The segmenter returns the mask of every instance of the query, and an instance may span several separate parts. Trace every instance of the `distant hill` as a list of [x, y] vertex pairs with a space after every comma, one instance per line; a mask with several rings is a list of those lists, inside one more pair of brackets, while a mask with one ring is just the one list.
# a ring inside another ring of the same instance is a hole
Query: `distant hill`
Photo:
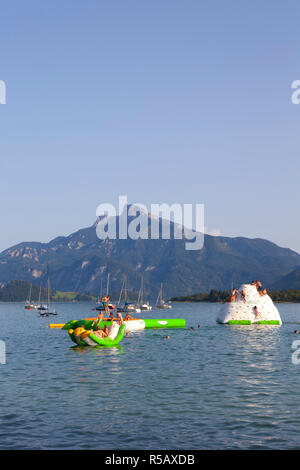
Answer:
[[164, 297], [187, 295], [210, 291], [211, 289], [224, 290], [230, 289], [232, 284], [237, 287], [243, 283], [258, 279], [268, 288], [300, 265], [300, 255], [290, 249], [282, 248], [269, 241], [261, 239], [218, 237], [206, 235], [203, 249], [199, 251], [185, 251], [185, 240], [178, 240], [173, 237], [169, 240], [131, 240], [101, 240], [97, 238], [95, 224], [90, 227], [82, 229], [68, 236], [56, 238], [48, 243], [30, 242], [23, 242], [0, 253], [0, 282], [6, 282], [17, 279], [38, 284], [42, 282], [46, 287], [47, 271], [47, 263], [50, 262], [50, 274], [51, 288], [61, 291], [71, 291], [99, 295], [101, 278], [105, 289], [106, 277], [110, 272], [110, 291], [119, 291], [125, 274], [128, 280], [128, 289], [138, 292], [143, 274], [146, 295], [152, 299], [156, 299], [161, 282], [163, 282]]
[[[29, 300], [29, 295], [31, 291], [31, 302], [37, 303], [40, 295], [41, 304], [47, 300], [48, 292], [45, 288], [32, 284], [28, 282], [16, 280], [15, 281], [11, 281], [6, 284], [2, 284], [0, 287], [0, 302], [13, 302], [24, 301]], [[91, 301], [95, 299], [90, 296], [84, 294], [80, 294], [75, 292], [61, 292], [50, 289], [50, 299], [53, 301]]]
[[[172, 297], [174, 298], [169, 299], [174, 302], [224, 302], [229, 295], [231, 291], [223, 291], [211, 290], [210, 293], [201, 293], [188, 296]], [[271, 297], [274, 302], [281, 302], [300, 303], [300, 290], [290, 290], [272, 291], [268, 291], [268, 295]]]
[[289, 289], [296, 290], [300, 290], [300, 267], [299, 267], [294, 270], [281, 278], [272, 285], [272, 290], [285, 290]]
[[211, 290], [210, 293], [200, 293], [187, 296], [172, 297], [170, 300], [173, 302], [224, 302], [229, 295], [230, 295], [230, 291], [223, 291]]

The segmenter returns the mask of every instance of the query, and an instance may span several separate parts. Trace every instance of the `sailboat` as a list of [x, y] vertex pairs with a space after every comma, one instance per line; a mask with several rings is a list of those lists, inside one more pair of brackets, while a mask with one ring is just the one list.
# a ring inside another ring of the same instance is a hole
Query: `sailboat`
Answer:
[[36, 309], [40, 311], [39, 312], [41, 316], [57, 315], [59, 313], [54, 310], [53, 312], [49, 311], [50, 309], [50, 279], [49, 270], [49, 266], [48, 264], [47, 273], [48, 277], [47, 284], [47, 304], [45, 305], [41, 305]]
[[161, 283], [160, 291], [159, 292], [156, 302], [155, 308], [158, 309], [168, 309], [172, 308], [172, 305], [170, 303], [166, 303], [163, 299], [163, 284]]
[[96, 305], [97, 304], [98, 305], [102, 305], [102, 301], [101, 300], [103, 296], [103, 281], [101, 276], [101, 279], [100, 290], [99, 295], [97, 301]]
[[40, 283], [39, 295], [38, 302], [38, 304], [34, 307], [37, 309], [42, 306], [41, 303], [41, 296], [42, 284]]
[[[127, 277], [125, 274], [124, 278], [117, 306], [117, 311], [123, 313], [140, 313], [141, 311], [139, 307], [137, 307], [132, 303], [128, 301], [127, 294]], [[121, 307], [120, 305], [123, 293], [124, 290], [124, 303]]]
[[152, 310], [152, 306], [149, 303], [149, 301], [146, 302], [142, 299], [144, 299], [144, 286], [143, 277], [142, 275], [141, 283], [141, 287], [139, 293], [138, 299], [137, 306], [141, 311], [144, 310], [148, 311], [151, 310]]
[[[95, 311], [93, 310], [101, 311], [105, 311], [102, 301], [103, 296], [102, 283], [102, 278], [101, 280], [100, 295], [98, 298], [96, 305], [96, 307], [91, 310]], [[108, 272], [107, 278], [106, 293], [106, 298], [109, 294], [109, 287], [110, 275]], [[116, 306], [111, 303], [109, 303], [108, 306], [110, 310], [114, 310]]]
[[31, 282], [30, 287], [28, 299], [25, 302], [25, 309], [29, 310], [34, 309], [36, 308], [35, 303], [34, 305], [31, 301], [32, 289], [32, 284]]

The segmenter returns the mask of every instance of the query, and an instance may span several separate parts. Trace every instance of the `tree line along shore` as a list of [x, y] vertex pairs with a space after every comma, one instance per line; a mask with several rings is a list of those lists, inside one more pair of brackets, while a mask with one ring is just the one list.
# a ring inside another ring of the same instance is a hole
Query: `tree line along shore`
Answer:
[[[170, 299], [173, 302], [224, 302], [227, 297], [232, 293], [229, 291], [221, 291], [213, 289], [208, 293], [202, 293], [184, 296], [174, 297]], [[300, 290], [291, 290], [273, 291], [268, 291], [268, 295], [271, 297], [274, 302], [279, 302], [300, 303]]]
[[[31, 283], [24, 281], [10, 281], [10, 282], [0, 285], [0, 302], [21, 302], [27, 300]], [[230, 291], [225, 291], [213, 289], [208, 293], [201, 293], [190, 295], [171, 297], [169, 300], [173, 302], [224, 302], [226, 298], [230, 295]], [[57, 291], [51, 288], [50, 294], [51, 300], [58, 302], [72, 302], [81, 301], [94, 302], [98, 299], [96, 295], [86, 293], [68, 292]], [[286, 289], [288, 290], [276, 291], [268, 291], [268, 293], [274, 302], [279, 302], [300, 303], [300, 290]], [[42, 301], [47, 298], [47, 290], [45, 287], [32, 284], [31, 295], [32, 301], [36, 301], [40, 297]], [[134, 293], [131, 294], [134, 298]]]
[[[0, 302], [23, 302], [27, 301], [36, 302], [40, 301], [42, 303], [46, 301], [48, 297], [48, 290], [46, 287], [25, 281], [15, 280], [4, 283], [0, 283]], [[50, 289], [49, 296], [52, 302], [97, 302], [99, 295], [92, 293], [84, 293], [60, 291], [54, 289]], [[134, 300], [138, 298], [138, 294], [129, 290], [128, 292], [129, 297]], [[112, 292], [111, 299], [118, 299], [121, 292], [117, 291], [118, 292]]]
[[[6, 284], [2, 284], [0, 287], [0, 302], [20, 302], [28, 300], [34, 301], [38, 301], [39, 298], [42, 303], [46, 300], [48, 295], [48, 291], [46, 287], [35, 285], [25, 281], [11, 281]], [[93, 295], [77, 293], [78, 292], [63, 292], [50, 289], [50, 297], [52, 301], [59, 302], [94, 301], [97, 299]], [[31, 290], [31, 299], [28, 298]]]

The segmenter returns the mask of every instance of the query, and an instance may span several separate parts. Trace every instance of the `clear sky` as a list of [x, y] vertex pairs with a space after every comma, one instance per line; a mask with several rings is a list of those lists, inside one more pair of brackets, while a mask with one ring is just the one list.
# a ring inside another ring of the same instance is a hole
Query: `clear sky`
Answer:
[[291, 103], [291, 82], [300, 78], [300, 1], [242, 0], [105, 0], [11, 0], [0, 2], [0, 77], [7, 85], [7, 105], [0, 105], [1, 217], [0, 250], [22, 241], [47, 241], [58, 235], [65, 235], [93, 223], [97, 207], [101, 202], [116, 203], [119, 194], [127, 194], [131, 203], [205, 203], [205, 224], [208, 231], [228, 236], [261, 237], [300, 251], [299, 185], [300, 167], [300, 107]]

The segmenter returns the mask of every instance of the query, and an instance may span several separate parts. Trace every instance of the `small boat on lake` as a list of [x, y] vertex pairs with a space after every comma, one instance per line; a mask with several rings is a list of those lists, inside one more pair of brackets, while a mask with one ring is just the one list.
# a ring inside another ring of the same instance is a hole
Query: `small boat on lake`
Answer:
[[30, 287], [29, 294], [27, 300], [26, 299], [24, 308], [28, 310], [35, 309], [38, 307], [33, 303], [32, 303], [31, 299], [32, 295], [32, 284], [31, 282]]
[[[135, 306], [132, 302], [128, 301], [127, 286], [127, 276], [124, 276], [124, 278], [121, 289], [119, 299], [117, 305], [117, 311], [123, 314], [131, 314], [140, 313], [141, 309], [137, 306]], [[123, 294], [124, 296], [124, 303], [122, 304], [121, 305]]]
[[168, 302], [167, 304], [163, 299], [163, 285], [162, 283], [160, 289], [156, 302], [155, 309], [171, 309], [172, 307], [172, 305]]
[[150, 302], [144, 302], [146, 303], [141, 303], [143, 304], [139, 305], [139, 307], [141, 311], [148, 311], [152, 310], [152, 306], [148, 303]]
[[137, 308], [141, 309], [139, 310], [141, 311], [148, 311], [152, 310], [152, 306], [150, 305], [149, 301], [144, 301], [144, 289], [143, 276], [141, 282], [141, 287], [139, 293], [137, 305]]
[[45, 304], [41, 304], [38, 306], [36, 308], [41, 316], [57, 315], [57, 313], [54, 308], [51, 312], [50, 305], [50, 280], [49, 267], [48, 265], [47, 271], [48, 275], [47, 286], [47, 303]]

